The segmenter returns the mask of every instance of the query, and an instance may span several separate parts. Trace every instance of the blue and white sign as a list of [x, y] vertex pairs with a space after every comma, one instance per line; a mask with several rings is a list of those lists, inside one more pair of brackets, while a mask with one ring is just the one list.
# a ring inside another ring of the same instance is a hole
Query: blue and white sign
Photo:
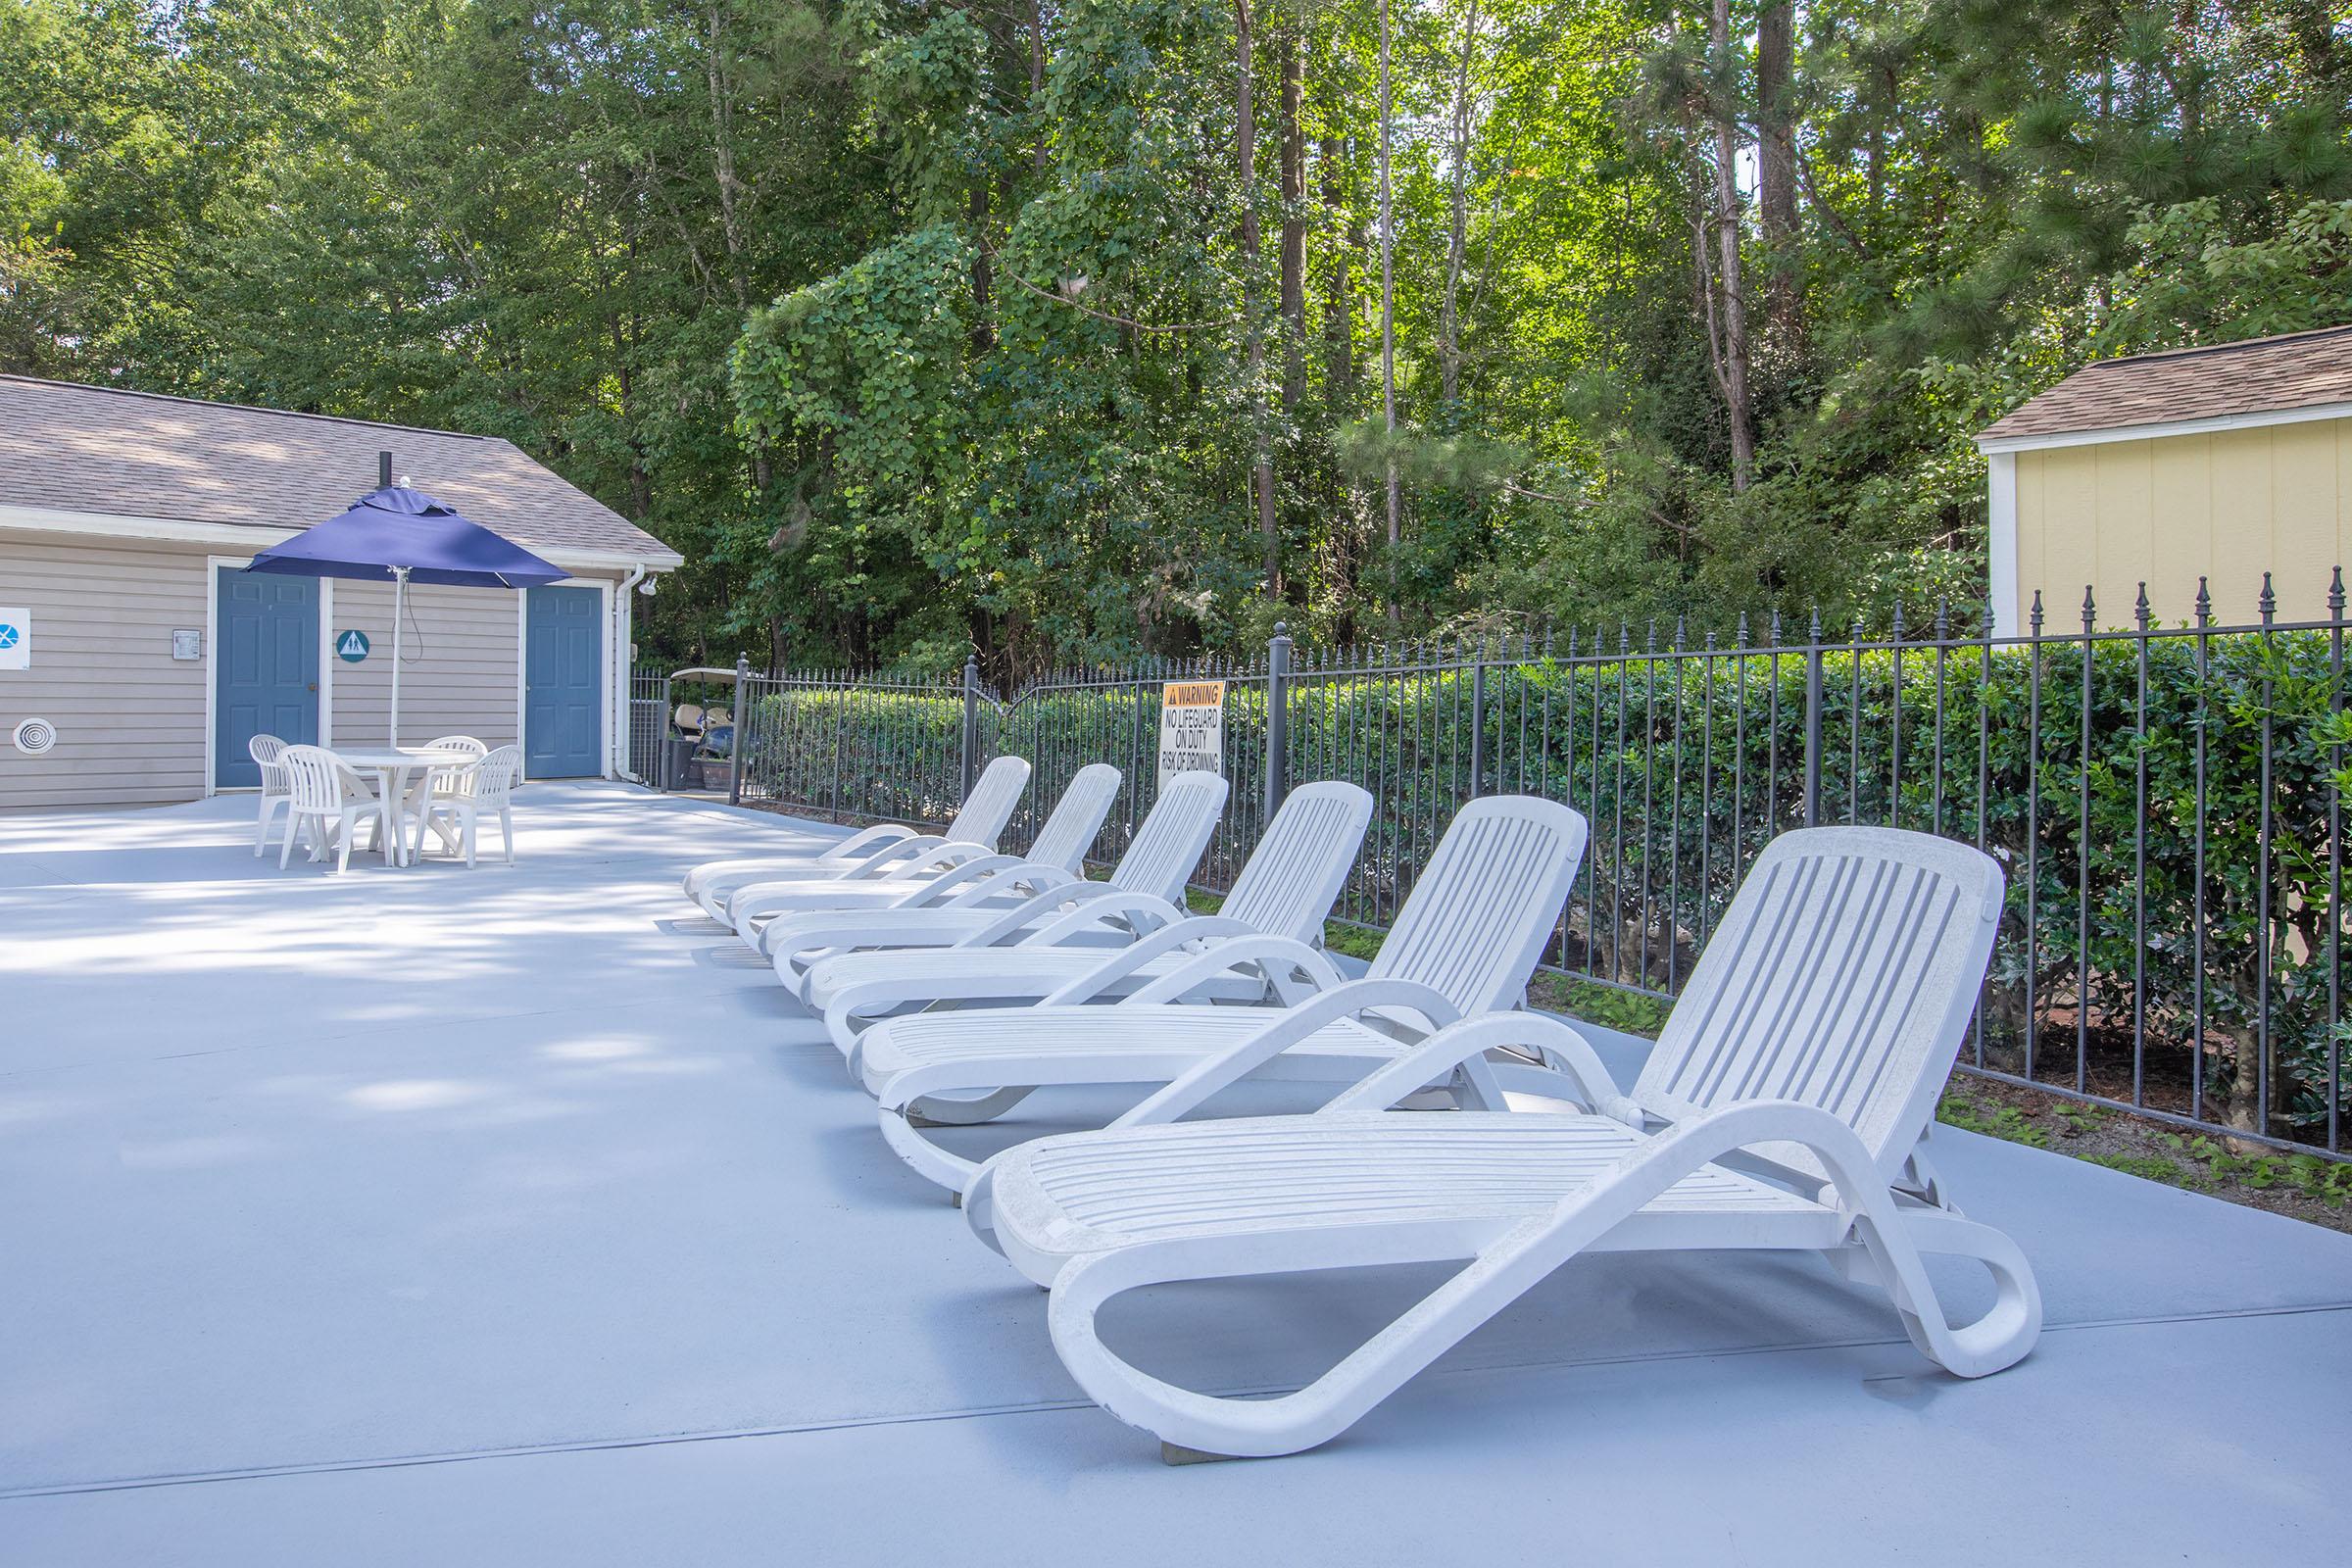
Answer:
[[369, 640], [364, 632], [356, 629], [349, 629], [338, 634], [336, 641], [336, 654], [344, 662], [357, 664], [368, 658], [370, 648]]
[[31, 646], [31, 620], [28, 609], [18, 607], [0, 607], [0, 670], [22, 670], [29, 668], [29, 658]]

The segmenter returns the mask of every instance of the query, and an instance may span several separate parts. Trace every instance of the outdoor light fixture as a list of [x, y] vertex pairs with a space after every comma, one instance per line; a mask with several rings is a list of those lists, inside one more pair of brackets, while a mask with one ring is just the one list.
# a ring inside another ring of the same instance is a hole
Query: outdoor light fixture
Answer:
[[655, 575], [647, 575], [638, 586], [637, 591], [643, 597], [651, 598], [656, 596], [659, 577]]

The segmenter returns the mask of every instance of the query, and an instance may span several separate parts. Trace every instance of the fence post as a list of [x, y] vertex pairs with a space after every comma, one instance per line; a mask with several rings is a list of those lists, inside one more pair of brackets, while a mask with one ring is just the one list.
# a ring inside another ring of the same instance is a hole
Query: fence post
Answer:
[[749, 683], [750, 673], [747, 655], [739, 651], [736, 666], [736, 677], [734, 701], [734, 733], [730, 745], [729, 805], [740, 805], [744, 760], [747, 744], [751, 707]]
[[960, 798], [968, 798], [974, 786], [978, 761], [978, 721], [979, 676], [975, 656], [968, 655], [962, 677], [962, 722], [960, 771]]
[[1822, 628], [1817, 609], [1812, 615], [1806, 657], [1804, 770], [1804, 822], [1807, 827], [1819, 826], [1822, 765], [1823, 655], [1821, 646]]
[[1281, 807], [1288, 790], [1287, 742], [1287, 685], [1293, 645], [1285, 622], [1277, 622], [1268, 647], [1268, 661], [1264, 815], [1269, 822]]
[[1480, 645], [1480, 659], [1472, 670], [1471, 718], [1472, 725], [1469, 796], [1474, 800], [1484, 793], [1487, 760], [1487, 751], [1484, 721], [1486, 699], [1487, 664], [1483, 658], [1485, 647], [1483, 638]]

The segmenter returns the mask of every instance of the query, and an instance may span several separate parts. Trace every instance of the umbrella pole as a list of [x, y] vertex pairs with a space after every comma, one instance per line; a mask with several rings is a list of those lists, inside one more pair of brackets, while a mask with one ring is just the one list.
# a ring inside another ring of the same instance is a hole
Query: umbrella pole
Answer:
[[399, 744], [398, 733], [401, 664], [401, 632], [406, 589], [410, 568], [396, 565], [392, 569], [396, 585], [393, 637], [390, 710], [390, 745], [397, 748]]

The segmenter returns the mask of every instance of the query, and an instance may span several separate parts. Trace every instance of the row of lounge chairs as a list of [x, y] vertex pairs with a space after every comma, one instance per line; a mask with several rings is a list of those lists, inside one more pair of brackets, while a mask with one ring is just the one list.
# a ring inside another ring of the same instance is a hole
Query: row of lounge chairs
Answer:
[[[798, 855], [710, 862], [687, 874], [687, 894], [770, 956], [777, 979], [823, 1019], [899, 1157], [955, 1195], [974, 1235], [1052, 1295], [1046, 1317], [1057, 1352], [1088, 1396], [1161, 1440], [1167, 1457], [1280, 1455], [1326, 1443], [1534, 1284], [1581, 1253], [1634, 1249], [1821, 1251], [1848, 1277], [1884, 1287], [1917, 1348], [1953, 1374], [1974, 1378], [2014, 1364], [2037, 1340], [2041, 1304], [2031, 1268], [2010, 1239], [1952, 1207], [1926, 1152], [1935, 1107], [1973, 1010], [2003, 901], [2000, 869], [1980, 851], [1936, 837], [1878, 828], [1820, 828], [1784, 832], [1750, 865], [1634, 1084], [1621, 1088], [1574, 1023], [1525, 1009], [1525, 990], [1567, 903], [1586, 846], [1587, 822], [1567, 806], [1528, 797], [1481, 797], [1456, 813], [1363, 975], [1345, 976], [1318, 943], [1373, 814], [1373, 799], [1347, 782], [1312, 783], [1290, 793], [1216, 915], [1190, 913], [1183, 893], [1224, 808], [1226, 781], [1200, 772], [1170, 781], [1105, 881], [1085, 880], [1081, 865], [1120, 785], [1114, 768], [1082, 768], [1022, 858], [994, 849], [1029, 780], [1025, 761], [998, 759], [940, 836], [884, 827]], [[1211, 1396], [1153, 1378], [1103, 1344], [1097, 1315], [1118, 1294], [1163, 1282], [1421, 1262], [1460, 1263], [1444, 1284], [1305, 1389], [1266, 1399]], [[1041, 1086], [1134, 1085], [1144, 1098], [1103, 1129], [1040, 1138], [973, 1162], [925, 1134], [999, 1118]], [[1249, 1077], [1318, 1084], [1329, 1097], [1308, 1115], [1197, 1117], [1208, 1101]], [[1994, 1303], [1971, 1324], [1950, 1322], [1923, 1258], [1973, 1257], [1993, 1277]]]

